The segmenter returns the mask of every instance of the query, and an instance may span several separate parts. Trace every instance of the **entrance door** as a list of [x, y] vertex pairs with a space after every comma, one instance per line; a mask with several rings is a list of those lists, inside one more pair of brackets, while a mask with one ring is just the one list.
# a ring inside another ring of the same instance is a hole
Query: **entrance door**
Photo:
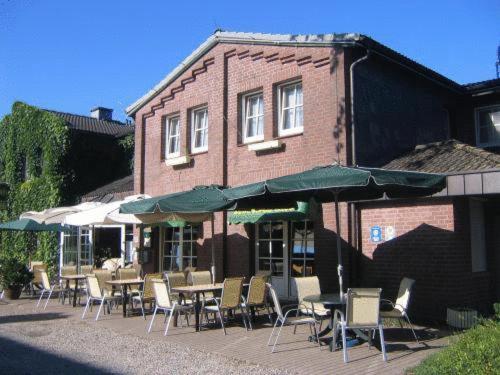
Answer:
[[256, 224], [256, 271], [271, 271], [271, 283], [280, 297], [288, 297], [288, 259], [287, 228], [288, 230], [287, 222], [280, 221], [266, 222]]

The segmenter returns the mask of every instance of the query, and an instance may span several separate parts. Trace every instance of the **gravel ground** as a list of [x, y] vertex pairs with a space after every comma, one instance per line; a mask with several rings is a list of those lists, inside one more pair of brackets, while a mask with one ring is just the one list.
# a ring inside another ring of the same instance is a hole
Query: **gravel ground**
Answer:
[[282, 374], [286, 372], [239, 361], [219, 355], [215, 355], [169, 343], [162, 340], [145, 338], [116, 332], [108, 328], [104, 328], [71, 318], [62, 320], [55, 314], [48, 313], [36, 315], [17, 305], [5, 305], [0, 302], [0, 374], [49, 374], [60, 373], [83, 374], [196, 374]]

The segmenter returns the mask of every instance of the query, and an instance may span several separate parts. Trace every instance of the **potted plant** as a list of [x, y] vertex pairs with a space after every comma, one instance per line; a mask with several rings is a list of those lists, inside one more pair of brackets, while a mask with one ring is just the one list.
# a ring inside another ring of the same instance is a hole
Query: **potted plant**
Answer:
[[30, 283], [33, 278], [33, 274], [29, 270], [23, 262], [14, 257], [4, 257], [0, 261], [0, 283], [3, 287], [5, 292], [5, 297], [8, 299], [18, 299], [23, 288]]

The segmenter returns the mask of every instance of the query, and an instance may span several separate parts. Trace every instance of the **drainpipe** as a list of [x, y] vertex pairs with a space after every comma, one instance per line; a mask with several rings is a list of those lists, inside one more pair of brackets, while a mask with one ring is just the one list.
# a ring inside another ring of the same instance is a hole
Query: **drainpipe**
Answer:
[[350, 65], [350, 103], [351, 125], [351, 165], [356, 165], [356, 159], [355, 138], [355, 123], [354, 100], [354, 69], [356, 65], [368, 59], [370, 55], [370, 50], [367, 50], [366, 55], [360, 58]]

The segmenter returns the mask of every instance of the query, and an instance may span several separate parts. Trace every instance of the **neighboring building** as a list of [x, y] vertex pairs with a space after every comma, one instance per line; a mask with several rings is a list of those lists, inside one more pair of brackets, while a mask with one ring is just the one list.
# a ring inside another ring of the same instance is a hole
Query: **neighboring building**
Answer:
[[[452, 136], [465, 142], [475, 123], [469, 123], [464, 103], [474, 108], [474, 89], [462, 86], [363, 35], [354, 34], [302, 35], [280, 35], [216, 32], [148, 93], [128, 108], [127, 113], [136, 119], [134, 191], [153, 196], [187, 190], [197, 185], [236, 186], [305, 170], [312, 167], [337, 162], [348, 165], [383, 166], [421, 144], [446, 141]], [[234, 275], [250, 275], [259, 270], [272, 270], [273, 282], [284, 299], [295, 296], [290, 277], [317, 274], [324, 292], [337, 290], [334, 205], [324, 204], [315, 221], [291, 222], [283, 221], [228, 226], [226, 213], [216, 214], [217, 279]], [[448, 290], [446, 304], [434, 299], [440, 295], [419, 292], [419, 285], [448, 283], [449, 273], [439, 272], [424, 281], [419, 275], [423, 265], [413, 267], [409, 257], [401, 258], [397, 266], [390, 262], [380, 266], [391, 271], [387, 276], [380, 271], [371, 278], [363, 274], [366, 264], [363, 260], [372, 256], [374, 249], [365, 243], [369, 211], [364, 205], [342, 204], [344, 255], [348, 285], [383, 286], [388, 296], [392, 295], [402, 276], [417, 278], [416, 295], [422, 295], [415, 310], [418, 315], [442, 319], [446, 305], [473, 304], [473, 299], [464, 302], [460, 289]], [[155, 228], [152, 232], [153, 258], [144, 266], [146, 271], [163, 271], [193, 265], [208, 269], [210, 261], [210, 229], [207, 225], [181, 228]], [[398, 235], [426, 224], [427, 217], [412, 214], [401, 219], [395, 229]], [[437, 198], [429, 201], [440, 212], [449, 212], [452, 198]], [[450, 230], [449, 216], [438, 217], [432, 224]], [[466, 272], [461, 284], [482, 285], [470, 280], [477, 276]], [[451, 268], [456, 263], [443, 258], [442, 269]], [[402, 202], [374, 202], [395, 207]], [[485, 304], [486, 298], [477, 293], [477, 301]], [[446, 205], [440, 208], [438, 200], [447, 199]], [[431, 311], [419, 307], [433, 304]], [[440, 260], [439, 249], [431, 251]], [[470, 259], [461, 258], [463, 264], [470, 264]]]

